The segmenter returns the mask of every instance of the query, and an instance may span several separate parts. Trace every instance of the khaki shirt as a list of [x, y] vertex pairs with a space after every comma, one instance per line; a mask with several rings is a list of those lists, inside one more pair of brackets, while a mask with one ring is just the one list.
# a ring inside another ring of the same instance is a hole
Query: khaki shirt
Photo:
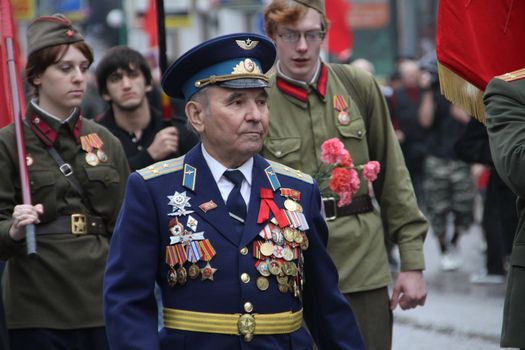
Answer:
[[[61, 172], [42, 141], [29, 126], [24, 124], [24, 132], [32, 200], [34, 204], [43, 203], [44, 213], [40, 218], [42, 224], [53, 221], [58, 217], [78, 213], [101, 217], [107, 230], [105, 235], [81, 235], [65, 234], [37, 235], [37, 258], [28, 258], [25, 243], [13, 241], [8, 234], [12, 221], [13, 206], [22, 203], [14, 125], [10, 125], [0, 130], [0, 236], [0, 259], [8, 261], [2, 280], [8, 328], [46, 328], [67, 329], [103, 326], [102, 303], [102, 282], [109, 242], [123, 196], [129, 169], [121, 144], [107, 129], [89, 120], [81, 119], [81, 123], [77, 122], [79, 116], [75, 115], [63, 126], [55, 119], [38, 111], [30, 103], [25, 120], [37, 119], [43, 133], [57, 136], [54, 147], [64, 160], [72, 166], [74, 174], [84, 191], [89, 205], [84, 201]], [[103, 142], [102, 148], [107, 156], [107, 160], [95, 166], [86, 163], [86, 153], [81, 147], [79, 139], [75, 139], [75, 132], [80, 136], [96, 133]]]
[[[336, 76], [331, 66], [323, 64], [317, 82], [311, 86], [301, 86], [289, 81], [285, 77], [272, 75], [269, 90], [270, 121], [269, 132], [262, 152], [264, 157], [277, 161], [312, 175], [320, 168], [321, 143], [330, 138], [338, 137], [350, 153], [355, 165], [361, 165], [370, 160], [380, 161], [381, 171], [372, 188], [381, 209], [367, 213], [342, 217], [328, 223], [329, 233], [328, 250], [339, 270], [341, 291], [345, 293], [370, 290], [386, 286], [391, 280], [385, 245], [385, 234], [400, 246], [401, 270], [424, 270], [423, 243], [428, 227], [426, 220], [418, 208], [411, 181], [397, 140], [394, 133], [385, 101], [378, 84], [369, 74], [348, 66], [356, 85], [360, 87], [358, 100], [349, 94], [342, 80]], [[333, 96], [341, 96], [345, 100], [350, 123], [341, 122]], [[361, 186], [355, 196], [367, 194], [369, 188], [361, 175]], [[327, 193], [328, 183], [327, 178], [319, 184], [322, 192]], [[356, 105], [357, 100], [361, 101], [362, 105]]]

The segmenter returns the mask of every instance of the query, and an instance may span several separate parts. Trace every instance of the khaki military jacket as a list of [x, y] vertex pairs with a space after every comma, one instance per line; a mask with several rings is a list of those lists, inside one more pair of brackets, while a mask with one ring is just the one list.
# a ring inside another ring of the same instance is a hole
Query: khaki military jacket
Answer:
[[[378, 178], [373, 184], [373, 190], [380, 208], [367, 213], [340, 217], [328, 223], [329, 229], [328, 251], [334, 260], [340, 275], [340, 289], [344, 292], [366, 291], [386, 286], [391, 280], [385, 245], [386, 234], [400, 246], [401, 270], [424, 270], [423, 243], [428, 227], [426, 220], [418, 208], [409, 175], [397, 140], [394, 133], [385, 101], [377, 83], [369, 74], [348, 66], [348, 71], [359, 90], [359, 96], [349, 94], [341, 78], [337, 76], [330, 65], [322, 64], [317, 81], [309, 86], [291, 81], [278, 73], [271, 78], [269, 89], [270, 120], [269, 133], [262, 152], [265, 157], [313, 175], [320, 167], [321, 144], [329, 138], [337, 137], [342, 141], [357, 166], [371, 160], [380, 161], [381, 171]], [[367, 184], [361, 176], [361, 186], [356, 196], [369, 193]], [[320, 182], [321, 192], [328, 194], [328, 178]], [[349, 119], [340, 118], [341, 110], [345, 105], [344, 111]]]
[[525, 348], [525, 255], [525, 153], [523, 149], [525, 144], [525, 67], [523, 69], [492, 79], [485, 92], [484, 99], [490, 147], [495, 166], [502, 179], [517, 196], [518, 225], [510, 259], [510, 267], [506, 291], [501, 342], [501, 347]]
[[[0, 130], [0, 240], [0, 259], [7, 262], [3, 278], [3, 288], [8, 328], [43, 328], [66, 329], [104, 326], [102, 303], [102, 282], [106, 261], [109, 242], [124, 193], [125, 186], [129, 170], [125, 154], [119, 141], [108, 130], [92, 121], [82, 118], [77, 111], [64, 125], [29, 104], [24, 127], [24, 137], [27, 154], [27, 163], [33, 204], [41, 203], [45, 207], [36, 231], [60, 217], [67, 217], [73, 214], [82, 214], [101, 218], [106, 231], [101, 234], [75, 235], [71, 233], [36, 235], [37, 258], [27, 257], [24, 241], [14, 242], [8, 234], [12, 221], [13, 207], [22, 202], [14, 124], [9, 125]], [[46, 142], [50, 141], [65, 162], [71, 165], [73, 172], [84, 191], [84, 200], [61, 172], [57, 164], [48, 152]], [[82, 147], [82, 137], [97, 134], [103, 144], [99, 146], [106, 157], [86, 158], [87, 152]], [[59, 226], [67, 231], [68, 224]]]

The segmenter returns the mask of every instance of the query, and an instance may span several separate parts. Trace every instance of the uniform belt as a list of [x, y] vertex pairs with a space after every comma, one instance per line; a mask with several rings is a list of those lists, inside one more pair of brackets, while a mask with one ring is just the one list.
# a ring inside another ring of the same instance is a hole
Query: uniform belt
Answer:
[[254, 335], [286, 334], [291, 333], [301, 328], [303, 313], [302, 309], [295, 312], [290, 311], [286, 312], [267, 314], [225, 314], [198, 312], [176, 309], [164, 308], [164, 324], [166, 328], [196, 332], [213, 333], [235, 335], [243, 335], [245, 341], [250, 341]]
[[341, 207], [337, 207], [337, 199], [333, 197], [323, 198], [324, 209], [325, 209], [326, 220], [329, 221], [335, 220], [336, 218], [341, 217], [358, 214], [369, 212], [373, 211], [372, 201], [369, 195], [361, 195], [353, 198], [351, 204]]
[[35, 231], [37, 235], [62, 234], [84, 235], [87, 234], [97, 235], [102, 234], [106, 234], [106, 228], [102, 218], [81, 214], [72, 214], [68, 216], [60, 216], [51, 222], [35, 225]]

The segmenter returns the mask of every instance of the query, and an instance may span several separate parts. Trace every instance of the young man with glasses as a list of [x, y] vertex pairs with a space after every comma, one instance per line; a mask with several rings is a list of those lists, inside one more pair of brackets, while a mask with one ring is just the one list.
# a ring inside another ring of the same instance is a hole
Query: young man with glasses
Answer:
[[[320, 170], [321, 143], [335, 137], [341, 140], [353, 159], [354, 165], [361, 165], [371, 160], [379, 161], [381, 170], [372, 187], [380, 209], [374, 209], [366, 181], [361, 175], [361, 184], [349, 205], [339, 207], [329, 190], [327, 178], [318, 179], [323, 195], [324, 208], [329, 228], [328, 250], [337, 265], [340, 277], [339, 286], [354, 310], [368, 349], [390, 349], [392, 334], [392, 310], [399, 304], [402, 309], [411, 309], [424, 304], [427, 293], [422, 271], [424, 267], [423, 243], [428, 226], [426, 220], [418, 208], [413, 189], [380, 87], [371, 75], [354, 67], [324, 63], [319, 56], [328, 25], [323, 0], [273, 0], [265, 9], [265, 29], [277, 48], [278, 60], [275, 73], [269, 81], [270, 118], [269, 131], [262, 152], [265, 157], [312, 175]], [[387, 288], [391, 278], [385, 245], [385, 234], [400, 246], [401, 271], [396, 279], [391, 298]]]

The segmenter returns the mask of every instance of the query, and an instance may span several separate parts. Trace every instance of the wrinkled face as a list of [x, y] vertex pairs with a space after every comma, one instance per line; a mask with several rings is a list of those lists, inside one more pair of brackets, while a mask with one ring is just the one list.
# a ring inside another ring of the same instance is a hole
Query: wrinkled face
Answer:
[[267, 93], [263, 88], [245, 89], [231, 89], [215, 86], [211, 86], [201, 93], [205, 95], [197, 101], [189, 101], [186, 107], [186, 112], [192, 125], [199, 134], [206, 150], [217, 160], [227, 167], [236, 168], [261, 150], [265, 136], [267, 135], [269, 115], [267, 103]]
[[[275, 36], [273, 39], [276, 46], [279, 59], [280, 68], [287, 76], [300, 81], [309, 82], [315, 74], [315, 69], [323, 42], [323, 39], [314, 35], [322, 30], [322, 19], [321, 14], [313, 9], [308, 9], [305, 15], [294, 24], [278, 24]], [[300, 34], [299, 38], [295, 41], [285, 40], [292, 35], [289, 33], [296, 33]]]
[[136, 109], [146, 102], [145, 96], [147, 92], [151, 90], [151, 86], [146, 84], [146, 81], [144, 76], [139, 68], [131, 66], [129, 70], [118, 69], [108, 76], [106, 80], [106, 85], [107, 93], [102, 95], [106, 101], [111, 102], [113, 107], [126, 111], [132, 111]]
[[90, 64], [87, 58], [78, 49], [73, 46], [69, 46], [66, 52], [58, 62], [51, 65], [40, 75], [33, 80], [34, 85], [38, 88], [38, 93], [39, 97], [38, 102], [40, 107], [59, 118], [67, 118], [75, 107], [80, 106], [86, 89], [87, 81], [87, 72]]

